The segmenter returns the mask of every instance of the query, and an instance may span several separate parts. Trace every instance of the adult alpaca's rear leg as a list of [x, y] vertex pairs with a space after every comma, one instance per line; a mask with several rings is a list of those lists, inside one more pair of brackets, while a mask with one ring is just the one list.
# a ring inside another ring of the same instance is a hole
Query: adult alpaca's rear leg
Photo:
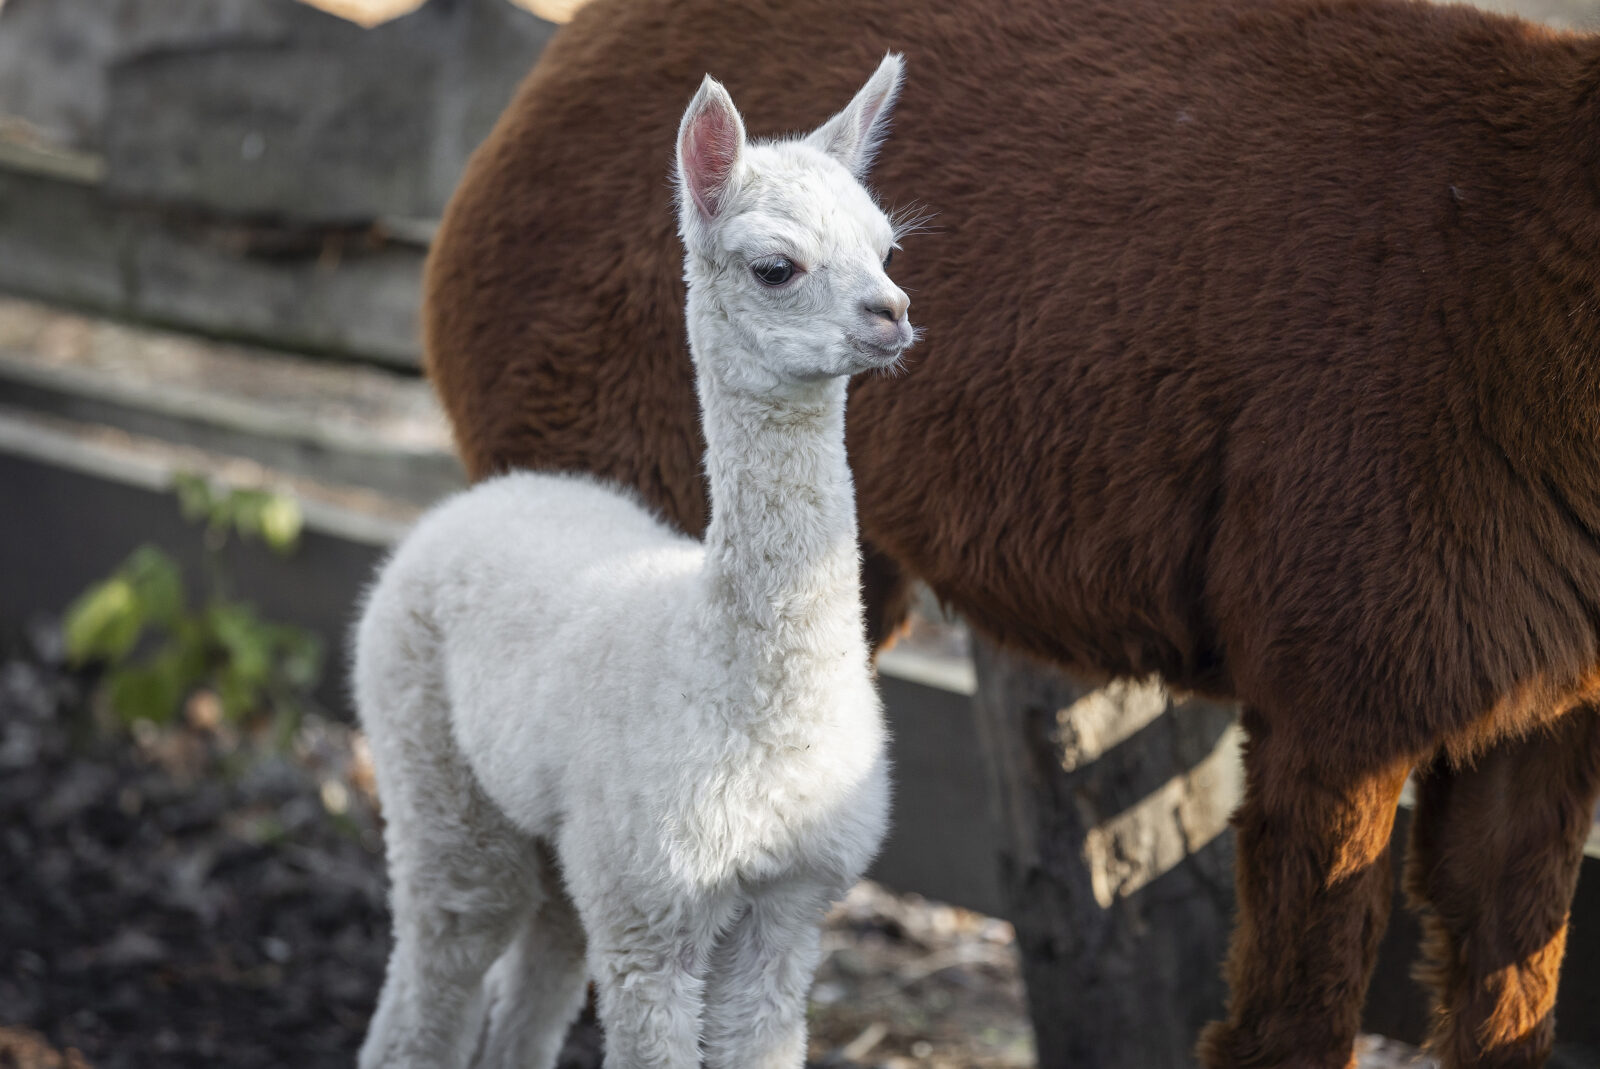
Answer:
[[467, 1065], [479, 1036], [485, 1005], [482, 979], [512, 938], [517, 921], [528, 913], [538, 876], [534, 844], [518, 832], [483, 794], [451, 739], [443, 696], [430, 686], [405, 684], [415, 665], [394, 666], [384, 684], [357, 688], [373, 749], [383, 811], [395, 939], [382, 992], [359, 1057], [360, 1069], [460, 1069]]
[[1229, 987], [1228, 1020], [1207, 1027], [1198, 1049], [1208, 1069], [1344, 1069], [1352, 1064], [1360, 1011], [1393, 895], [1388, 845], [1398, 800], [1410, 763], [1406, 760], [1336, 775], [1326, 753], [1314, 753], [1268, 730], [1259, 716], [1245, 711], [1247, 794], [1236, 816], [1238, 905], [1227, 970]]
[[1445, 1067], [1534, 1067], [1544, 1064], [1553, 1040], [1555, 999], [1570, 904], [1600, 785], [1600, 713], [1584, 708], [1567, 715], [1544, 733], [1501, 743], [1469, 767], [1452, 769], [1441, 759], [1421, 778], [1406, 877], [1407, 891], [1422, 915], [1425, 937], [1423, 976], [1434, 988], [1436, 1011], [1430, 1042]]
[[559, 869], [542, 847], [540, 868], [543, 902], [528, 915], [510, 944], [484, 979], [488, 1008], [484, 1040], [474, 1066], [478, 1069], [547, 1069], [555, 1065], [571, 1023], [583, 1005], [587, 981], [584, 934], [579, 916], [561, 885]]

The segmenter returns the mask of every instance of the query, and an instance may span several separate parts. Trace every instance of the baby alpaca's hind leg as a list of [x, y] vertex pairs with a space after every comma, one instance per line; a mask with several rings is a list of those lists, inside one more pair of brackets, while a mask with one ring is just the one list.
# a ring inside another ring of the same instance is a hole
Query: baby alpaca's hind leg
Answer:
[[[727, 923], [731, 906], [664, 896], [659, 889], [634, 887], [611, 878], [605, 867], [592, 863], [577, 867], [592, 878], [569, 883], [587, 932], [589, 972], [595, 981], [608, 1069], [699, 1069], [701, 1020], [708, 953], [718, 931]], [[562, 850], [570, 881], [574, 873], [571, 852]]]
[[755, 899], [731, 929], [718, 942], [712, 956], [706, 993], [705, 1030], [707, 1064], [710, 1069], [798, 1069], [805, 1063], [807, 998], [820, 954], [820, 927], [830, 897], [816, 888], [769, 892]]
[[379, 791], [384, 809], [395, 939], [383, 990], [359, 1058], [360, 1069], [458, 1069], [467, 1065], [480, 1032], [484, 1009], [483, 977], [513, 936], [517, 921], [527, 914], [538, 878], [535, 845], [518, 832], [483, 795], [456, 751], [443, 718], [417, 703], [402, 721], [407, 738], [395, 739], [382, 729], [373, 733]]
[[467, 1066], [481, 1029], [484, 1012], [483, 978], [513, 936], [517, 919], [528, 912], [526, 889], [532, 885], [532, 867], [518, 864], [517, 842], [460, 829], [455, 840], [410, 845], [423, 847], [399, 866], [391, 862], [395, 941], [383, 990], [359, 1062], [361, 1069], [452, 1069]]
[[517, 917], [526, 912], [526, 905], [515, 893], [521, 889], [508, 877], [508, 869], [495, 865], [462, 865], [441, 859], [426, 880], [412, 873], [396, 873], [393, 894], [395, 940], [383, 990], [358, 1062], [362, 1069], [454, 1069], [468, 1065], [485, 1011], [482, 980], [513, 934]]
[[484, 981], [489, 1006], [485, 1038], [476, 1069], [547, 1069], [555, 1065], [570, 1024], [582, 1007], [586, 987], [585, 940], [580, 919], [561, 885], [558, 869], [546, 857], [541, 869], [544, 898], [538, 909], [529, 914], [508, 948], [494, 964]]

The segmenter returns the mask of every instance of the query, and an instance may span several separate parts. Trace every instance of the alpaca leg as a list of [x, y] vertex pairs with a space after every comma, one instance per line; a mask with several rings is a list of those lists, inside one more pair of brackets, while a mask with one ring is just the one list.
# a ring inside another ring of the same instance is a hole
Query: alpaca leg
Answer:
[[646, 909], [635, 904], [647, 900], [613, 888], [609, 897], [592, 897], [574, 888], [589, 939], [588, 967], [596, 985], [599, 1017], [604, 1032], [607, 1069], [700, 1069], [700, 1029], [708, 949], [727, 915], [682, 900], [660, 909]]
[[868, 543], [863, 542], [861, 576], [863, 608], [869, 643], [874, 650], [879, 652], [893, 645], [906, 626], [913, 596], [913, 585], [894, 560]]
[[717, 944], [712, 954], [706, 995], [705, 1032], [708, 1069], [799, 1069], [805, 1062], [807, 997], [820, 955], [820, 928], [829, 897], [816, 890], [761, 894]]
[[1351, 1064], [1361, 1007], [1392, 897], [1389, 844], [1398, 798], [1410, 765], [1406, 761], [1338, 777], [1330, 772], [1337, 763], [1276, 736], [1247, 709], [1243, 723], [1251, 736], [1245, 750], [1247, 796], [1233, 819], [1237, 829], [1237, 913], [1227, 970], [1229, 986], [1228, 1019], [1208, 1026], [1198, 1049], [1208, 1069], [1344, 1069]]
[[1453, 770], [1441, 759], [1421, 778], [1406, 878], [1408, 892], [1421, 913], [1426, 937], [1424, 974], [1435, 990], [1436, 1014], [1430, 1043], [1447, 1069], [1471, 1067], [1534, 1067], [1543, 1065], [1553, 1042], [1556, 989], [1566, 934], [1567, 916], [1600, 784], [1600, 714], [1585, 708], [1568, 715], [1547, 732], [1500, 744], [1470, 766]]
[[[482, 978], [513, 936], [517, 917], [528, 910], [519, 885], [504, 866], [468, 863], [461, 856], [448, 857], [442, 852], [428, 854], [434, 864], [395, 871], [392, 896], [395, 938], [383, 990], [358, 1062], [363, 1069], [410, 1067], [433, 1069], [468, 1065], [485, 1011]], [[484, 845], [483, 839], [462, 843], [462, 850]]]
[[475, 1065], [480, 1069], [549, 1069], [556, 1064], [571, 1022], [582, 1008], [586, 987], [585, 940], [581, 922], [552, 865], [543, 866], [545, 900], [538, 910], [530, 914], [484, 981], [489, 1005], [485, 1039]]
[[379, 791], [384, 810], [395, 941], [379, 1003], [360, 1054], [360, 1069], [453, 1069], [467, 1065], [479, 1034], [484, 1008], [482, 978], [513, 936], [517, 921], [531, 909], [538, 879], [536, 846], [511, 825], [483, 794], [457, 753], [440, 702], [418, 699], [385, 706], [397, 714], [372, 732]]

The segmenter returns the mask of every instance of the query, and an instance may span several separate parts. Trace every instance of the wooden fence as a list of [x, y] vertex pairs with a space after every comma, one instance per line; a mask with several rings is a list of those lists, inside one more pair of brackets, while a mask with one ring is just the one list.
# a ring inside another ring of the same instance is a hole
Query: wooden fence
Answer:
[[464, 164], [555, 27], [501, 0], [434, 0], [401, 19], [367, 30], [291, 0], [9, 0], [0, 10], [0, 250], [0, 290], [42, 297], [107, 314], [216, 335], [409, 367], [417, 365], [416, 298], [421, 261], [434, 224]]

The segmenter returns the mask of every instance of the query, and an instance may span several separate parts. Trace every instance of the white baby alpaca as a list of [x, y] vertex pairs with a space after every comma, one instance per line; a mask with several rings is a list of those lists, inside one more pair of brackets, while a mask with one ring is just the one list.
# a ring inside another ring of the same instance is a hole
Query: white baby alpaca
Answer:
[[704, 425], [712, 518], [703, 544], [671, 531], [626, 493], [583, 477], [519, 473], [487, 482], [435, 508], [400, 546], [372, 592], [357, 634], [355, 689], [384, 807], [396, 940], [382, 995], [360, 1056], [362, 1069], [548, 1068], [593, 978], [611, 1067], [794, 1069], [804, 1062], [806, 1005], [825, 908], [864, 872], [885, 830], [888, 789], [884, 730], [863, 634], [853, 488], [844, 446], [845, 383], [852, 373], [892, 367], [912, 340], [905, 295], [884, 273], [895, 232], [860, 183], [899, 87], [901, 59], [891, 54], [843, 112], [803, 139], [751, 144], [726, 90], [707, 77], [682, 120], [677, 145], [680, 232], [686, 249], [687, 319]]

